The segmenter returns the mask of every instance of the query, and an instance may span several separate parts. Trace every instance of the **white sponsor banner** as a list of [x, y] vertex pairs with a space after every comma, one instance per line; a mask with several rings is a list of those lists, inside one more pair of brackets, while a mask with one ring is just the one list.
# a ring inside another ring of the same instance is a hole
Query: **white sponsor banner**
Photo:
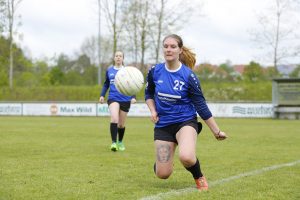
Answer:
[[20, 103], [0, 103], [0, 115], [22, 115], [22, 104]]
[[253, 118], [251, 117], [258, 118], [269, 118], [273, 117], [273, 113], [274, 113], [273, 109], [273, 105], [269, 103], [209, 103], [208, 106], [212, 113], [214, 117], [242, 117]]
[[[0, 115], [13, 115], [36, 116], [110, 116], [109, 109], [107, 104], [89, 103], [0, 103]], [[269, 118], [273, 117], [274, 113], [273, 106], [271, 103], [207, 103], [214, 117], [231, 117], [264, 118]], [[129, 112], [127, 116], [146, 117], [150, 117], [150, 111], [145, 103], [135, 103], [137, 104], [132, 104]]]
[[94, 103], [75, 103], [71, 104], [57, 104], [57, 112], [56, 114], [60, 116], [96, 116], [96, 104]]
[[149, 116], [150, 118], [151, 114], [147, 105], [144, 102], [143, 104], [139, 103], [140, 104], [132, 104], [130, 110], [128, 114], [128, 116]]
[[[144, 103], [138, 103], [134, 104], [131, 104], [130, 111], [129, 109], [128, 116], [150, 116], [150, 112], [146, 104]], [[110, 116], [110, 114], [109, 109], [107, 104], [97, 104], [97, 116]]]
[[[208, 103], [208, 106], [212, 113], [214, 117], [245, 117], [252, 118], [250, 117], [261, 118], [268, 118], [273, 117], [273, 105], [269, 103]], [[150, 112], [146, 104], [144, 103], [138, 103], [136, 104], [132, 104], [130, 110], [128, 114], [128, 116], [145, 116], [149, 117], [150, 116]], [[108, 116], [110, 115], [109, 110], [107, 104], [98, 104], [97, 115], [100, 116]]]
[[24, 103], [23, 106], [23, 115], [28, 115], [47, 116], [96, 116], [96, 104], [92, 103]]
[[51, 115], [51, 111], [50, 110], [51, 104], [49, 103], [24, 103], [23, 106], [23, 115], [28, 116], [49, 116]]
[[105, 103], [106, 104], [97, 104], [97, 116], [108, 116], [110, 115], [108, 107], [109, 106]]

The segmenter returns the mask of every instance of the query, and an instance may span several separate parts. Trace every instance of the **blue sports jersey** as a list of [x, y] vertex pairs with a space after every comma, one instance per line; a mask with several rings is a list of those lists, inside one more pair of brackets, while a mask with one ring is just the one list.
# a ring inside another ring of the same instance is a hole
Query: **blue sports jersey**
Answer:
[[196, 111], [202, 119], [206, 120], [212, 116], [212, 115], [207, 105], [200, 86], [200, 81], [191, 69], [186, 66], [182, 64], [177, 70], [170, 70], [165, 66], [165, 62], [154, 66], [149, 70], [147, 77], [147, 84], [145, 90], [145, 100], [150, 99], [154, 100], [159, 119], [155, 126], [158, 127], [163, 127], [172, 124], [186, 121], [194, 118], [197, 116]]
[[119, 68], [113, 67], [115, 66], [111, 66], [107, 69], [106, 74], [106, 79], [103, 86], [100, 96], [102, 96], [104, 97], [108, 89], [109, 88], [110, 88], [109, 93], [108, 100], [111, 100], [119, 102], [130, 102], [131, 100], [134, 96], [127, 96], [120, 93], [116, 88], [114, 84], [114, 80], [115, 76], [119, 69], [123, 68], [123, 66]]

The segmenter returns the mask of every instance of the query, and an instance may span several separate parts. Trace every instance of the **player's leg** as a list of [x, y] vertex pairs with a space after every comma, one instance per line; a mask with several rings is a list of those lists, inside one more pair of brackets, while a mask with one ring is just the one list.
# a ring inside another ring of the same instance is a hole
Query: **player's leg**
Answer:
[[125, 150], [125, 146], [123, 140], [125, 133], [125, 124], [127, 116], [127, 112], [125, 112], [121, 110], [120, 109], [119, 115], [118, 132], [118, 144], [119, 150], [123, 151]]
[[197, 133], [195, 128], [191, 126], [187, 125], [181, 128], [176, 135], [176, 138], [178, 142], [179, 159], [186, 169], [191, 172], [196, 183], [198, 189], [201, 190], [206, 190], [208, 189], [208, 185], [206, 180], [201, 171], [199, 161], [196, 156], [196, 151]]
[[130, 105], [131, 105], [130, 102], [120, 102], [119, 118], [118, 127], [118, 146], [119, 150], [123, 151], [125, 150], [125, 146], [123, 142], [123, 140], [125, 132], [125, 124], [127, 116], [128, 111], [129, 113]]
[[173, 166], [174, 154], [176, 146], [176, 143], [172, 142], [165, 141], [159, 140], [155, 140], [155, 144], [156, 160], [154, 167], [154, 170], [156, 174], [156, 176], [162, 179], [166, 179], [171, 175], [173, 170]]
[[119, 111], [120, 107], [119, 103], [115, 102], [113, 102], [109, 104], [109, 109], [111, 118], [110, 125], [110, 129], [111, 137], [112, 141], [111, 148], [112, 151], [116, 151], [118, 150], [117, 141], [118, 127], [119, 115]]

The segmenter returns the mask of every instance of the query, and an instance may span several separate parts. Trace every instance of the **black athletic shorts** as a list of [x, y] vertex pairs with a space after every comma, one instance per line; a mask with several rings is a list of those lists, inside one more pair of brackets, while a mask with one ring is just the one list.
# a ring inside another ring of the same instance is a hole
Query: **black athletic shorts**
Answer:
[[113, 100], [108, 100], [108, 107], [111, 103], [115, 102], [119, 104], [120, 106], [120, 110], [124, 111], [125, 112], [129, 112], [130, 106], [131, 106], [131, 102], [130, 101], [128, 102], [120, 102]]
[[178, 143], [176, 137], [177, 132], [183, 127], [186, 126], [190, 126], [194, 128], [198, 134], [200, 133], [202, 129], [202, 125], [201, 122], [197, 122], [197, 120], [195, 117], [194, 119], [182, 122], [169, 125], [164, 127], [158, 128], [154, 128], [154, 140], [159, 140], [173, 142], [177, 144]]

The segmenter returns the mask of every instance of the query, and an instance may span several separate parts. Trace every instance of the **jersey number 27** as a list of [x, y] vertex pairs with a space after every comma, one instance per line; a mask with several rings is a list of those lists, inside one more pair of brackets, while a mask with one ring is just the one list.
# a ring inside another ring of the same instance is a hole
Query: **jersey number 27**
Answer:
[[175, 80], [174, 83], [175, 84], [173, 88], [175, 90], [182, 90], [182, 88], [185, 83], [181, 81], [177, 80]]

